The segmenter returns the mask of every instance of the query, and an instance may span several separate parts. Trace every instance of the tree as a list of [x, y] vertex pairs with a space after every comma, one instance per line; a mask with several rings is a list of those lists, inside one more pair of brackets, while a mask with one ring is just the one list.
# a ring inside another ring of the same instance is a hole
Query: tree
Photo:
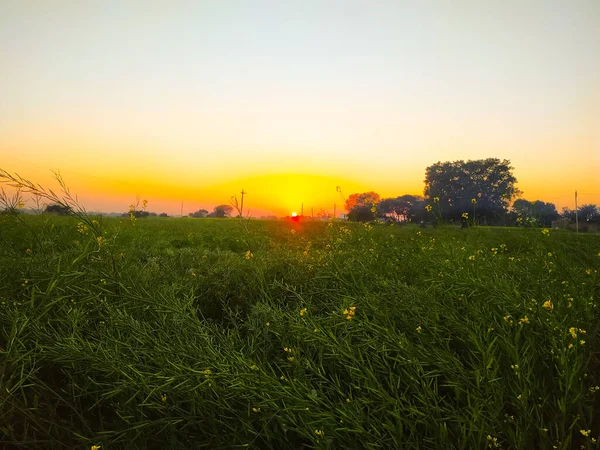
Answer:
[[219, 205], [215, 207], [213, 211], [214, 217], [221, 218], [229, 217], [232, 211], [233, 211], [233, 207], [229, 205], [223, 204], [224, 205]]
[[369, 192], [352, 194], [346, 199], [345, 204], [345, 209], [349, 212], [354, 208], [358, 206], [367, 207], [371, 208], [373, 204], [377, 204], [380, 200], [380, 195], [375, 192], [371, 191]]
[[189, 213], [189, 217], [196, 218], [203, 218], [207, 217], [208, 213], [209, 212], [205, 209], [199, 209], [198, 211], [191, 213]]
[[50, 213], [61, 215], [69, 215], [71, 212], [71, 208], [65, 205], [64, 205], [57, 203], [51, 205], [47, 205], [45, 209], [45, 212]]
[[460, 218], [464, 212], [472, 213], [476, 209], [476, 215], [480, 218], [491, 220], [505, 214], [512, 199], [521, 193], [515, 186], [517, 181], [512, 172], [513, 168], [508, 160], [501, 160], [494, 158], [489, 158], [482, 160], [439, 162], [427, 167], [424, 194], [430, 202], [439, 202], [439, 207], [444, 218], [452, 220]]
[[380, 201], [377, 207], [379, 214], [385, 216], [390, 216], [399, 221], [405, 222], [414, 221], [417, 219], [422, 219], [425, 205], [423, 197], [412, 195], [403, 195], [395, 198], [387, 198]]
[[553, 203], [548, 203], [538, 200], [531, 202], [524, 199], [518, 199], [514, 201], [512, 208], [517, 217], [516, 219], [518, 223], [525, 225], [536, 226], [549, 227], [552, 225], [552, 221], [556, 220], [559, 216], [555, 206]]
[[588, 223], [595, 223], [600, 221], [600, 212], [595, 204], [588, 204], [582, 205], [579, 209], [579, 219]]
[[380, 200], [380, 195], [375, 192], [371, 191], [369, 192], [351, 194], [345, 201], [345, 205], [348, 215], [349, 220], [365, 222], [373, 220], [375, 217], [377, 204]]
[[159, 217], [163, 217], [165, 218], [169, 217], [168, 214], [163, 212], [164, 213], [160, 213], [159, 216]]

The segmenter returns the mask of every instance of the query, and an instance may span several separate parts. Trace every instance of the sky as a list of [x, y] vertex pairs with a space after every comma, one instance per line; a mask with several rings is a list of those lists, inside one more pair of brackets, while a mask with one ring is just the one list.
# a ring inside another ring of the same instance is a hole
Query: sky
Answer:
[[51, 170], [58, 170], [88, 210], [126, 211], [137, 195], [149, 201], [148, 210], [179, 215], [183, 203], [184, 214], [225, 203], [242, 189], [248, 192], [244, 202], [252, 215], [287, 215], [301, 207], [341, 212], [343, 202], [336, 186], [346, 195], [371, 189], [386, 197], [422, 193], [425, 168], [435, 162], [493, 157], [510, 160], [524, 198], [573, 207], [573, 190], [579, 191], [579, 203], [600, 203], [600, 1], [594, 0], [311, 1], [170, 1], [0, 0], [0, 167], [54, 189]]

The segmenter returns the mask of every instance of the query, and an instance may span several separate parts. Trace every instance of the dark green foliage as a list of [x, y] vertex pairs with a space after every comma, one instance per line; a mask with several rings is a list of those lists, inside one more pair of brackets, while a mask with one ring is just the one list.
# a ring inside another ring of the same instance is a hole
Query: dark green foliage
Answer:
[[447, 220], [458, 220], [464, 212], [471, 213], [473, 209], [472, 199], [477, 200], [477, 217], [491, 224], [498, 218], [505, 215], [513, 197], [520, 193], [515, 186], [517, 181], [512, 172], [510, 161], [490, 158], [484, 160], [440, 162], [426, 168], [425, 188], [424, 193], [430, 202], [439, 197], [440, 214]]
[[327, 449], [484, 449], [496, 442], [503, 449], [556, 448], [591, 448], [600, 431], [600, 374], [599, 345], [600, 242], [597, 236], [533, 229], [425, 229], [320, 222], [191, 220], [152, 218], [142, 221], [104, 218], [86, 225], [71, 217], [27, 216], [24, 221], [8, 221], [0, 232], [0, 448], [88, 448], [178, 449], [182, 448]]
[[393, 214], [399, 221], [414, 222], [419, 222], [426, 219], [424, 198], [412, 195], [403, 195], [395, 198], [388, 198], [381, 200], [377, 206], [377, 211], [379, 215], [384, 216], [388, 214]]
[[538, 200], [531, 202], [524, 199], [517, 199], [513, 204], [512, 208], [520, 224], [544, 227], [551, 227], [554, 220], [558, 219], [559, 215], [554, 204], [552, 203], [548, 203]]

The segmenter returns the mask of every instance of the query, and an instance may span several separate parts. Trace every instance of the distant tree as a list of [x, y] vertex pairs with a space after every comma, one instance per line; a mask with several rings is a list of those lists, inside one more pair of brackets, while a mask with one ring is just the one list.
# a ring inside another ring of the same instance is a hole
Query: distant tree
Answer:
[[160, 213], [159, 216], [159, 217], [163, 217], [164, 218], [169, 217], [168, 214], [163, 212], [164, 213]]
[[563, 208], [560, 215], [562, 218], [570, 220], [570, 221], [574, 222], [576, 218], [575, 215], [575, 211], [574, 209], [570, 209], [567, 207], [563, 207]]
[[[459, 219], [464, 212], [472, 213], [476, 208], [476, 215], [481, 219], [491, 221], [505, 214], [512, 199], [521, 193], [515, 186], [517, 181], [512, 172], [513, 168], [508, 160], [501, 160], [494, 158], [489, 158], [482, 160], [439, 162], [426, 168], [426, 173], [424, 194], [431, 203], [438, 199], [440, 209], [444, 217], [451, 220]], [[476, 206], [471, 202], [476, 201]]]
[[531, 202], [524, 199], [518, 199], [513, 202], [512, 210], [515, 214], [517, 223], [525, 225], [534, 226], [550, 227], [553, 221], [559, 218], [559, 215], [554, 204], [552, 203], [548, 203], [538, 200]]
[[349, 211], [348, 215], [348, 219], [352, 221], [367, 222], [371, 221], [375, 219], [375, 214], [372, 210], [373, 206], [366, 206], [356, 205]]
[[600, 221], [600, 212], [598, 208], [595, 204], [588, 204], [582, 205], [579, 209], [579, 215], [580, 219], [588, 223], [596, 223]]
[[345, 205], [348, 215], [349, 220], [365, 222], [365, 221], [369, 221], [374, 219], [376, 215], [376, 206], [380, 199], [380, 195], [375, 192], [371, 191], [369, 192], [351, 194], [345, 201]]
[[[600, 222], [600, 211], [595, 204], [587, 204], [581, 206], [578, 210], [578, 218], [581, 223], [585, 222], [588, 223], [595, 223]], [[568, 219], [572, 222], [575, 222], [576, 218], [575, 210], [564, 207], [561, 213], [561, 217]]]
[[63, 205], [56, 203], [58, 204], [47, 205], [45, 209], [45, 212], [54, 214], [63, 215], [69, 215], [71, 212], [71, 208], [65, 205]]
[[189, 213], [189, 217], [198, 218], [203, 218], [207, 217], [208, 213], [208, 211], [204, 209], [199, 209], [198, 211], [191, 213]]
[[380, 200], [380, 195], [375, 192], [371, 191], [369, 192], [352, 194], [347, 198], [345, 202], [345, 206], [346, 210], [350, 212], [354, 208], [358, 206], [368, 207], [370, 208], [373, 204], [377, 204]]
[[219, 205], [215, 207], [213, 211], [214, 217], [221, 218], [229, 217], [232, 211], [233, 211], [233, 207], [229, 205], [223, 204], [224, 205]]
[[378, 214], [384, 216], [392, 215], [396, 220], [409, 222], [422, 219], [425, 205], [423, 197], [412, 195], [405, 195], [394, 198], [388, 198], [381, 200], [377, 206]]

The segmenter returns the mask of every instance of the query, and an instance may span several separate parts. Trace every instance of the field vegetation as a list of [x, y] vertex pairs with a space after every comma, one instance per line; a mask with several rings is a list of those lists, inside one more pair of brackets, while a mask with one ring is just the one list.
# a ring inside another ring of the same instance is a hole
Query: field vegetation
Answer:
[[209, 219], [116, 218], [5, 214], [0, 221], [0, 446], [11, 448], [267, 449], [336, 448], [387, 449], [467, 449], [600, 448], [600, 312], [600, 239], [596, 236], [542, 229], [389, 226], [339, 222], [245, 221]]

